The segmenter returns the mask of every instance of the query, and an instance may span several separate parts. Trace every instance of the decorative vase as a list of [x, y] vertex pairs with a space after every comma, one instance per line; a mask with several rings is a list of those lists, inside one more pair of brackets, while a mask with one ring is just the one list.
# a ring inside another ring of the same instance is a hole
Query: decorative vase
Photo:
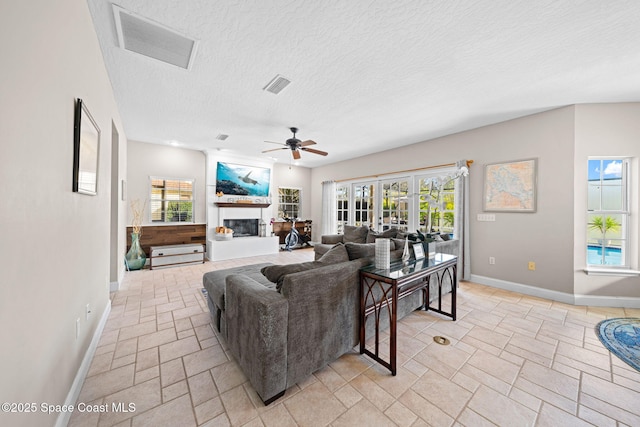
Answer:
[[378, 269], [390, 269], [390, 239], [384, 238], [379, 238], [375, 240], [375, 267]]
[[408, 236], [405, 240], [405, 244], [402, 256], [402, 260], [403, 264], [407, 264], [409, 261], [411, 256], [410, 253]]
[[125, 256], [125, 264], [128, 270], [138, 270], [143, 268], [146, 262], [146, 255], [140, 246], [139, 237], [139, 233], [131, 233], [131, 246], [129, 250]]

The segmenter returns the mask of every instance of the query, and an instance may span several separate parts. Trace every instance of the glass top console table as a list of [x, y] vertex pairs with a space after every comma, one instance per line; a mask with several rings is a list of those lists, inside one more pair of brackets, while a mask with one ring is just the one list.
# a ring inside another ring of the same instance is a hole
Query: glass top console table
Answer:
[[[436, 257], [413, 260], [406, 264], [398, 263], [392, 264], [389, 269], [377, 269], [374, 264], [360, 269], [361, 292], [360, 297], [360, 354], [366, 354], [390, 370], [392, 375], [396, 375], [397, 315], [397, 307], [398, 301], [416, 292], [422, 292], [424, 304], [421, 309], [434, 311], [456, 320], [457, 256], [445, 254], [436, 254]], [[380, 321], [383, 311], [387, 312], [389, 317], [390, 335], [389, 361], [383, 360], [380, 354]], [[366, 348], [366, 322], [370, 315], [374, 315], [375, 333], [374, 347], [373, 351]], [[446, 277], [451, 282], [451, 312], [444, 312], [442, 305], [442, 287]], [[435, 277], [437, 281], [438, 289], [438, 297], [433, 303], [429, 303], [429, 284]]]

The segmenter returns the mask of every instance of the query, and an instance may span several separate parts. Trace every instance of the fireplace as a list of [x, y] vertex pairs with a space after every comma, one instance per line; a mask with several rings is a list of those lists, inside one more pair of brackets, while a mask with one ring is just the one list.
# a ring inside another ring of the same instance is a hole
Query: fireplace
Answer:
[[234, 238], [243, 237], [258, 236], [258, 229], [259, 219], [223, 219], [223, 225], [228, 228], [232, 229], [234, 232], [233, 234]]

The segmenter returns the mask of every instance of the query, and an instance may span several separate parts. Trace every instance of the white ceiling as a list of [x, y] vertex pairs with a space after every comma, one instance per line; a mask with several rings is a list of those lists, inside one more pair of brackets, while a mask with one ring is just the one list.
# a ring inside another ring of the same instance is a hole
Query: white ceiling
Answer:
[[[303, 152], [299, 165], [313, 167], [425, 140], [569, 104], [640, 101], [640, 1], [634, 0], [462, 0], [349, 0], [120, 0], [117, 4], [127, 10], [199, 40], [193, 67], [189, 71], [118, 48], [111, 1], [88, 0], [127, 137], [132, 140], [163, 144], [173, 141], [198, 150], [224, 149], [245, 156], [265, 158], [261, 151], [277, 147], [264, 140], [284, 142], [291, 135], [288, 127], [298, 126], [300, 140], [313, 139], [319, 144], [312, 147], [329, 152], [327, 158]], [[262, 89], [277, 73], [293, 81], [277, 96]], [[288, 164], [291, 152], [284, 150], [269, 154]], [[226, 142], [214, 139], [220, 133], [230, 135]]]

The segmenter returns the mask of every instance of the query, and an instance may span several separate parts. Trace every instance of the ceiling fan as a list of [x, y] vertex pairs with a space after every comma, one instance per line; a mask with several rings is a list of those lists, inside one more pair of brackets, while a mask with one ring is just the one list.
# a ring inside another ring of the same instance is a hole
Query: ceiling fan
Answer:
[[325, 156], [329, 153], [316, 149], [308, 148], [308, 146], [317, 144], [312, 140], [308, 140], [302, 141], [296, 138], [296, 133], [298, 132], [298, 128], [292, 127], [288, 129], [290, 129], [293, 134], [293, 137], [286, 140], [284, 144], [276, 142], [268, 141], [264, 141], [268, 143], [272, 143], [280, 145], [284, 145], [284, 147], [273, 149], [263, 151], [262, 153], [266, 153], [283, 149], [290, 149], [292, 153], [293, 158], [297, 160], [301, 158], [300, 150], [324, 156]]

